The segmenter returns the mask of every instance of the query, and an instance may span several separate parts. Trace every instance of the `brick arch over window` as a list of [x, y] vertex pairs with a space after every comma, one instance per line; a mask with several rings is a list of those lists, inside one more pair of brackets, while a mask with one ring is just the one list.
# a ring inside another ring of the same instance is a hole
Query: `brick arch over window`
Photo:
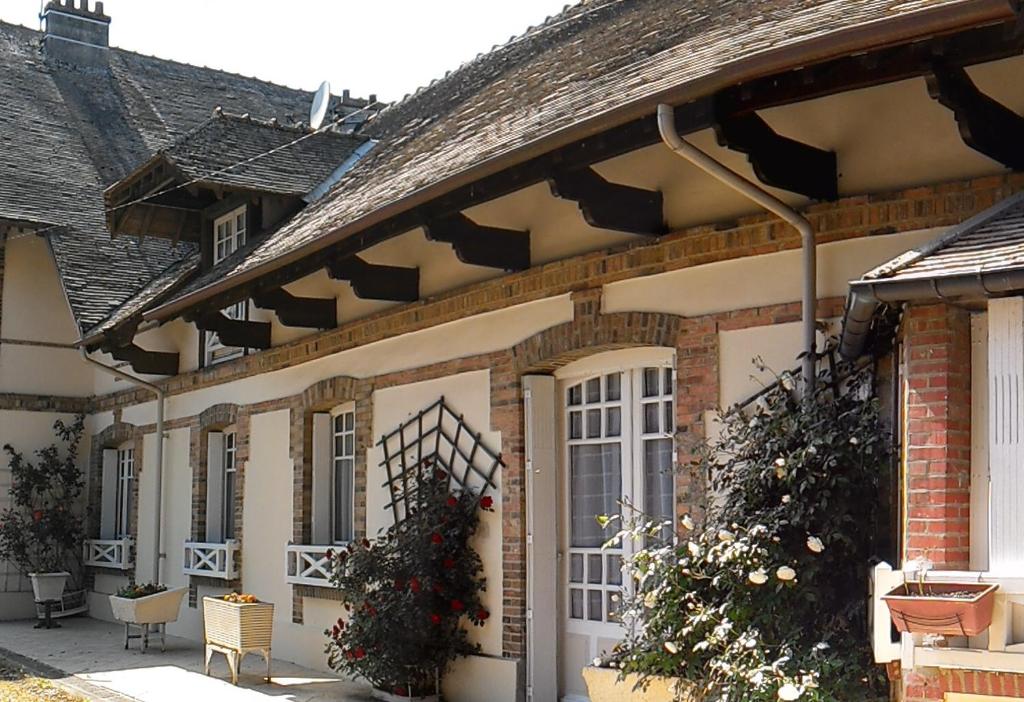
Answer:
[[[137, 426], [129, 423], [117, 421], [92, 436], [88, 469], [88, 505], [102, 505], [103, 461], [104, 449], [118, 449], [130, 443], [134, 451], [134, 463], [135, 479], [132, 484], [131, 510], [129, 516], [129, 528], [132, 535], [137, 538], [138, 534], [138, 492], [141, 474], [143, 451], [143, 435]], [[87, 518], [87, 532], [91, 538], [100, 538], [101, 518], [100, 509], [91, 509]]]
[[221, 403], [208, 408], [198, 415], [190, 436], [190, 448], [192, 469], [192, 518], [191, 539], [204, 542], [206, 535], [206, 511], [209, 432], [222, 430], [232, 425], [236, 426], [237, 436], [236, 460], [238, 466], [236, 510], [235, 520], [237, 537], [241, 538], [242, 521], [241, 511], [244, 477], [244, 464], [247, 459], [248, 447], [248, 415], [242, 412], [237, 405], [229, 403]]
[[718, 332], [713, 318], [693, 319], [665, 313], [631, 312], [601, 314], [600, 290], [587, 290], [573, 294], [575, 311], [573, 321], [547, 329], [520, 342], [508, 352], [508, 356], [492, 366], [492, 426], [502, 434], [502, 455], [507, 465], [503, 475], [503, 592], [507, 593], [503, 611], [503, 651], [506, 656], [517, 657], [526, 655], [526, 572], [524, 442], [524, 422], [521, 377], [527, 374], [545, 374], [576, 360], [604, 351], [647, 346], [667, 347], [676, 349], [676, 429], [679, 472], [676, 479], [676, 508], [679, 513], [700, 512], [704, 496], [702, 480], [687, 470], [694, 442], [704, 436], [704, 412], [718, 405]]
[[336, 376], [315, 383], [302, 392], [298, 403], [291, 410], [291, 451], [294, 472], [293, 489], [293, 543], [307, 544], [312, 542], [312, 499], [313, 467], [312, 450], [314, 413], [330, 411], [339, 405], [351, 402], [355, 404], [354, 523], [356, 538], [365, 535], [366, 495], [366, 449], [371, 439], [372, 405], [372, 383], [347, 376]]

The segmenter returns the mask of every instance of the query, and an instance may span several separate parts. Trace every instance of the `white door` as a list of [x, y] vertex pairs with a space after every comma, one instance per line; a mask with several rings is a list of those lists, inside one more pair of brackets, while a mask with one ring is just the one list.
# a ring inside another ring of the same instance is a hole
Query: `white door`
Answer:
[[596, 519], [602, 515], [615, 515], [635, 509], [670, 521], [673, 513], [673, 433], [674, 429], [673, 372], [669, 366], [619, 370], [566, 380], [562, 383], [564, 464], [560, 568], [561, 621], [560, 690], [563, 701], [587, 700], [581, 669], [610, 648], [624, 635], [615, 613], [623, 584], [620, 564], [632, 554], [632, 543], [602, 550], [602, 546], [616, 531], [602, 528]]

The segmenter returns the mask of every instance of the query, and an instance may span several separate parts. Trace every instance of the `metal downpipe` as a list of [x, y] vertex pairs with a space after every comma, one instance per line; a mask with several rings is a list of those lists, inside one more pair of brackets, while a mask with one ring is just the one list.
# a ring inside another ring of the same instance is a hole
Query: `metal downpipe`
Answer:
[[674, 108], [665, 104], [659, 104], [657, 112], [658, 126], [663, 142], [678, 155], [739, 193], [793, 226], [801, 236], [803, 260], [802, 309], [803, 343], [804, 355], [801, 363], [803, 384], [810, 394], [814, 390], [816, 370], [816, 242], [814, 230], [809, 221], [793, 208], [725, 166], [701, 150], [688, 143], [680, 137], [675, 125]]
[[166, 556], [161, 544], [162, 532], [162, 515], [163, 511], [162, 498], [164, 426], [165, 391], [158, 386], [115, 368], [104, 364], [90, 357], [84, 347], [79, 347], [81, 357], [88, 363], [108, 374], [153, 391], [157, 397], [156, 422], [156, 432], [157, 436], [156, 451], [155, 504], [153, 523], [154, 535], [154, 549], [155, 553], [152, 568], [152, 583], [161, 583], [160, 572], [161, 560]]

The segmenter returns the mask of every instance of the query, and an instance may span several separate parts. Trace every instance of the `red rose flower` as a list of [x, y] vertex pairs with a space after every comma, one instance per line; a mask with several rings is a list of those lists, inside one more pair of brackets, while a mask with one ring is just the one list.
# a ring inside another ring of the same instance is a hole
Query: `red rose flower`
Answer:
[[334, 553], [333, 549], [328, 548], [325, 554], [325, 555], [328, 560], [329, 560], [333, 559], [334, 555]]
[[490, 614], [487, 610], [481, 609], [477, 611], [477, 619], [482, 621], [489, 618]]
[[430, 619], [433, 625], [438, 625], [441, 623], [441, 616], [435, 613], [430, 615]]
[[33, 518], [34, 522], [40, 522], [44, 516], [44, 512], [41, 510], [35, 510], [33, 513]]
[[453, 496], [449, 496], [447, 500], [447, 505], [450, 507], [455, 507], [458, 503], [458, 502], [457, 498]]
[[453, 599], [450, 604], [452, 611], [459, 612], [464, 610], [464, 605], [461, 600]]
[[440, 545], [444, 540], [441, 534], [435, 531], [431, 536], [431, 542], [436, 545]]
[[335, 638], [339, 636], [340, 632], [340, 628], [337, 624], [335, 625], [334, 625], [332, 629], [332, 633]]
[[445, 471], [441, 470], [437, 470], [434, 475], [436, 480], [443, 480], [447, 477], [447, 473]]
[[354, 655], [355, 659], [359, 660], [365, 657], [366, 653], [364, 647], [357, 647], [354, 651]]
[[397, 590], [403, 590], [404, 588], [404, 580], [400, 579], [396, 579], [394, 582], [394, 589]]
[[367, 549], [371, 548], [371, 544], [369, 540], [365, 538], [363, 538], [361, 542], [362, 546]]
[[421, 584], [417, 577], [413, 577], [410, 581], [410, 589], [415, 593], [419, 593], [421, 589]]
[[433, 583], [432, 588], [435, 593], [440, 594], [443, 592], [443, 587], [441, 583], [440, 582], [437, 582]]
[[451, 569], [454, 567], [455, 563], [454, 559], [450, 558], [445, 558], [442, 563], [443, 568], [447, 569]]
[[493, 499], [489, 496], [485, 496], [480, 500], [480, 504], [481, 508], [485, 509], [485, 510], [493, 508]]

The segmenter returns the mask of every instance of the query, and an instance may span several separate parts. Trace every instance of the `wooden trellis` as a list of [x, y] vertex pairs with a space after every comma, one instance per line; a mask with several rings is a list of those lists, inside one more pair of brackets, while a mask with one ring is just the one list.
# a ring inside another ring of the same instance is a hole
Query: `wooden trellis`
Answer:
[[387, 480], [382, 485], [388, 488], [391, 498], [386, 507], [392, 510], [395, 524], [402, 522], [420, 495], [420, 486], [426, 477], [440, 477], [448, 481], [448, 490], [472, 490], [481, 497], [497, 487], [495, 476], [504, 464], [499, 453], [493, 451], [482, 441], [481, 433], [473, 431], [462, 415], [454, 412], [447, 404], [442, 397], [381, 438], [377, 445], [382, 450], [383, 458], [379, 465], [386, 470]]

